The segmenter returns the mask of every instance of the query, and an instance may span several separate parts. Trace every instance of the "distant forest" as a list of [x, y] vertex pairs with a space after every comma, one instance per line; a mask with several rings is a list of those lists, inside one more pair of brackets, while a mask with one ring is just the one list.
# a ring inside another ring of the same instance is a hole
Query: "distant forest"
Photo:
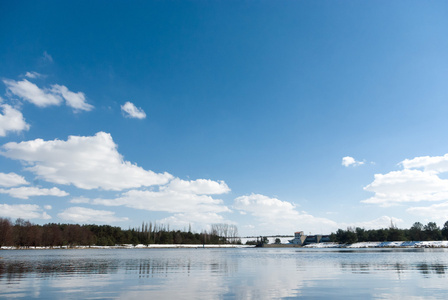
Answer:
[[442, 229], [439, 228], [435, 222], [429, 222], [426, 226], [419, 222], [415, 222], [409, 229], [398, 229], [392, 222], [390, 228], [366, 230], [362, 228], [347, 228], [347, 230], [338, 229], [336, 233], [332, 233], [330, 236], [331, 241], [343, 244], [350, 244], [358, 242], [373, 242], [396, 241], [431, 241], [448, 240], [448, 220], [444, 225]]
[[212, 224], [210, 232], [193, 233], [190, 228], [186, 231], [174, 230], [170, 230], [169, 226], [155, 223], [142, 223], [141, 227], [124, 230], [119, 227], [115, 227], [108, 225], [89, 225], [67, 224], [57, 224], [53, 223], [42, 225], [33, 224], [27, 220], [17, 219], [14, 223], [10, 219], [0, 218], [0, 246], [32, 247], [43, 246], [49, 247], [64, 246], [70, 247], [79, 246], [110, 246], [126, 244], [143, 244], [147, 245], [152, 244], [218, 244], [241, 243], [238, 237], [238, 230], [235, 225], [223, 224]]

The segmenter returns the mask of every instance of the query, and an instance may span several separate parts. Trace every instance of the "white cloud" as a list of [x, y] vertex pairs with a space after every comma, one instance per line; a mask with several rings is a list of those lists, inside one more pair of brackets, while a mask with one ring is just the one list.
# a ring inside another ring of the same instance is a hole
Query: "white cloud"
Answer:
[[72, 184], [78, 188], [87, 189], [100, 188], [106, 190], [119, 190], [147, 186], [165, 184], [173, 177], [169, 173], [158, 174], [144, 169], [127, 161], [118, 153], [117, 146], [109, 133], [100, 132], [93, 136], [69, 136], [67, 141], [58, 140], [46, 141], [39, 139], [17, 143], [13, 142], [4, 145], [0, 154], [6, 157], [23, 161], [29, 165], [26, 170], [33, 172], [40, 178], [53, 183], [68, 185]]
[[52, 206], [50, 205], [46, 205], [45, 204], [44, 209], [49, 210], [53, 209], [52, 208]]
[[0, 204], [0, 216], [5, 217], [11, 218], [16, 219], [14, 218], [31, 219], [52, 219], [47, 213], [42, 211], [42, 209], [37, 205], [28, 204], [12, 205], [4, 204]]
[[137, 108], [134, 104], [130, 102], [126, 102], [125, 104], [121, 106], [121, 110], [124, 112], [126, 117], [141, 119], [142, 119], [146, 118], [146, 114], [141, 108]]
[[346, 167], [353, 166], [359, 166], [364, 164], [364, 161], [356, 161], [353, 157], [347, 156], [342, 158], [342, 165]]
[[156, 191], [132, 190], [122, 193], [122, 196], [114, 199], [95, 199], [91, 201], [92, 204], [110, 206], [124, 206], [137, 209], [152, 211], [160, 211], [174, 213], [191, 213], [195, 212], [202, 213], [207, 213], [211, 212], [215, 213], [226, 212], [230, 211], [227, 207], [223, 205], [223, 201], [209, 196], [189, 193], [184, 193], [170, 190]]
[[58, 217], [64, 220], [79, 223], [94, 223], [98, 222], [103, 223], [107, 223], [123, 221], [127, 221], [129, 219], [125, 217], [120, 218], [115, 216], [115, 213], [111, 211], [97, 210], [81, 207], [71, 207], [58, 214]]
[[81, 92], [75, 93], [69, 90], [68, 89], [67, 87], [55, 84], [56, 85], [52, 85], [51, 93], [52, 92], [56, 95], [61, 95], [65, 100], [67, 105], [71, 107], [76, 111], [84, 110], [85, 111], [89, 111], [93, 109], [93, 106], [87, 103], [85, 97], [84, 93]]
[[287, 219], [293, 219], [299, 217], [299, 212], [295, 208], [295, 207], [292, 203], [273, 198], [258, 194], [252, 194], [248, 196], [240, 196], [234, 200], [234, 207], [237, 209], [252, 213], [252, 215], [266, 219], [276, 219], [280, 217]]
[[437, 220], [444, 222], [448, 219], [448, 202], [444, 202], [442, 203], [434, 204], [430, 206], [426, 207], [411, 207], [406, 210], [408, 213], [419, 216], [430, 218], [432, 221]]
[[222, 200], [213, 198], [209, 195], [226, 193], [230, 190], [224, 181], [216, 181], [201, 179], [190, 181], [186, 181], [176, 178], [164, 186], [160, 186], [158, 191], [150, 190], [130, 190], [113, 199], [90, 199], [82, 197], [72, 199], [70, 203], [86, 203], [95, 205], [114, 206], [123, 206], [141, 210], [165, 212], [175, 214], [160, 221], [179, 227], [189, 224], [195, 224], [203, 227], [208, 224], [225, 221], [219, 213], [230, 212], [230, 209], [224, 205]]
[[70, 195], [66, 192], [54, 187], [50, 189], [34, 187], [18, 187], [20, 188], [0, 189], [0, 193], [7, 194], [8, 194], [12, 197], [22, 199], [27, 199], [32, 196], [51, 196], [62, 197]]
[[5, 187], [10, 187], [29, 184], [25, 179], [24, 177], [17, 174], [10, 172], [12, 173], [0, 173], [0, 186]]
[[375, 174], [375, 180], [363, 189], [375, 193], [375, 196], [361, 202], [365, 203], [376, 204], [383, 206], [388, 206], [399, 203], [406, 202], [431, 201], [438, 201], [448, 199], [448, 180], [440, 179], [437, 175], [417, 170], [410, 170], [406, 169], [401, 171], [395, 171], [385, 174]]
[[32, 83], [25, 79], [21, 81], [17, 81], [7, 79], [3, 80], [9, 91], [15, 95], [40, 107], [45, 107], [53, 105], [60, 105], [63, 99], [58, 95], [53, 94], [51, 91], [48, 92], [41, 89], [36, 85]]
[[[89, 111], [93, 109], [92, 105], [86, 103], [85, 95], [81, 92], [75, 93], [71, 91], [65, 86], [55, 84], [51, 86], [51, 89], [42, 89], [25, 79], [21, 81], [17, 81], [6, 79], [3, 81], [11, 93], [19, 97], [40, 107], [45, 107], [53, 105], [60, 105], [64, 99], [67, 105], [73, 108], [75, 112], [80, 110]], [[27, 73], [27, 78], [34, 75], [31, 73]]]
[[39, 73], [32, 71], [34, 72], [26, 72], [25, 77], [27, 77], [33, 79], [43, 77], [43, 75]]
[[16, 132], [20, 132], [24, 130], [27, 130], [31, 127], [26, 122], [21, 112], [7, 104], [0, 104], [0, 108], [2, 109], [2, 114], [0, 114], [0, 136], [6, 136], [7, 133], [11, 131]]
[[400, 163], [404, 168], [403, 170], [393, 171], [386, 174], [375, 174], [375, 180], [364, 188], [366, 191], [375, 192], [374, 196], [360, 202], [380, 205], [385, 207], [407, 202], [432, 201], [439, 201], [448, 200], [448, 180], [439, 177], [439, 173], [448, 172], [448, 155], [431, 157], [427, 156], [404, 160]]
[[423, 168], [424, 171], [427, 172], [439, 173], [448, 172], [448, 153], [443, 156], [426, 156], [418, 157], [411, 159], [406, 159], [400, 163], [405, 169], [417, 168], [418, 169]]
[[165, 189], [169, 190], [184, 193], [192, 193], [200, 195], [207, 195], [229, 193], [230, 189], [224, 181], [215, 181], [204, 179], [200, 179], [192, 181], [188, 181], [182, 180], [178, 178], [174, 178]]
[[292, 233], [299, 230], [307, 232], [322, 233], [322, 229], [327, 231], [336, 230], [338, 227], [335, 222], [328, 219], [315, 217], [304, 212], [299, 212], [292, 203], [258, 194], [250, 194], [252, 195], [239, 197], [234, 200], [234, 208], [249, 213], [255, 217], [259, 223], [257, 227], [257, 232], [265, 232], [268, 234], [275, 234], [287, 232]]

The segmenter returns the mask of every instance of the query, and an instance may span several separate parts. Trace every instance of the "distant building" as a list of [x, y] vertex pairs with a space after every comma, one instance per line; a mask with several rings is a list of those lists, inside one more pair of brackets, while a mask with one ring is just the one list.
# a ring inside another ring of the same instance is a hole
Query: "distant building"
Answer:
[[290, 244], [298, 245], [302, 246], [314, 243], [329, 242], [330, 242], [330, 238], [329, 235], [304, 235], [303, 231], [299, 231], [294, 233], [294, 239], [290, 240], [289, 241]]

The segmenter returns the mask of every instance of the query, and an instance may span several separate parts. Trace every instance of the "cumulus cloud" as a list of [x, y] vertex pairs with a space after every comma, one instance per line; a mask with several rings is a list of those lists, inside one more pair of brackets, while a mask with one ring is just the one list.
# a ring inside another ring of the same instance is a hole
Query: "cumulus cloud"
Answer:
[[400, 203], [405, 202], [432, 201], [438, 201], [448, 199], [448, 180], [441, 179], [437, 175], [417, 170], [410, 170], [406, 169], [401, 171], [395, 171], [385, 174], [375, 174], [375, 180], [364, 188], [365, 190], [376, 193], [373, 197], [362, 201], [363, 203], [378, 204], [382, 206], [389, 206]]
[[98, 222], [103, 223], [109, 223], [122, 221], [126, 221], [129, 219], [125, 217], [119, 217], [115, 216], [115, 213], [111, 211], [97, 210], [81, 207], [71, 207], [58, 214], [58, 217], [62, 219], [67, 221], [71, 221], [77, 223], [94, 223]]
[[86, 103], [85, 95], [81, 92], [75, 93], [69, 90], [66, 86], [56, 84], [51, 86], [51, 89], [41, 89], [35, 84], [25, 79], [21, 81], [16, 81], [8, 79], [3, 80], [7, 88], [12, 94], [21, 98], [40, 107], [45, 107], [55, 105], [60, 105], [65, 100], [66, 104], [74, 109], [74, 111], [81, 111], [79, 110], [89, 111], [93, 109], [92, 105]]
[[241, 196], [235, 199], [233, 207], [238, 210], [248, 213], [255, 217], [260, 223], [257, 227], [257, 231], [267, 232], [269, 234], [277, 234], [280, 232], [294, 232], [298, 230], [308, 231], [318, 233], [322, 231], [322, 229], [329, 230], [336, 230], [338, 227], [336, 223], [328, 219], [315, 217], [305, 212], [299, 212], [292, 203], [263, 195], [257, 194], [251, 194], [251, 195]]
[[0, 104], [0, 109], [3, 111], [0, 114], [0, 136], [4, 137], [9, 132], [19, 132], [30, 129], [30, 125], [26, 123], [26, 122], [21, 112], [17, 110], [11, 106], [7, 104]]
[[173, 176], [167, 173], [159, 174], [142, 168], [123, 159], [122, 155], [117, 151], [117, 146], [109, 133], [100, 132], [93, 136], [69, 136], [68, 141], [56, 140], [46, 141], [39, 139], [17, 143], [13, 142], [3, 145], [0, 154], [8, 158], [20, 160], [28, 164], [27, 170], [32, 172], [42, 179], [52, 183], [68, 185], [72, 184], [77, 187], [88, 190], [98, 188], [106, 190], [120, 190], [145, 186], [166, 184]]
[[439, 174], [448, 171], [448, 154], [443, 156], [437, 156], [433, 157], [427, 156], [403, 160], [399, 165], [403, 166], [404, 170], [394, 171], [384, 174], [375, 174], [373, 182], [363, 189], [375, 193], [373, 197], [362, 201], [363, 203], [376, 204], [385, 207], [407, 202], [432, 201], [439, 201], [448, 200], [448, 180], [441, 178]]
[[52, 85], [52, 87], [51, 91], [56, 95], [61, 95], [65, 100], [67, 105], [71, 107], [76, 111], [84, 110], [85, 111], [89, 111], [93, 109], [93, 106], [87, 103], [86, 100], [84, 93], [81, 92], [75, 93], [69, 90], [68, 89], [67, 87], [55, 84], [56, 85]]
[[346, 167], [353, 166], [359, 166], [364, 164], [364, 161], [356, 161], [353, 157], [347, 156], [342, 158], [342, 165]]
[[29, 184], [25, 179], [24, 177], [17, 174], [10, 172], [12, 173], [0, 173], [0, 186], [3, 187], [12, 187], [21, 185], [25, 185]]
[[14, 219], [18, 218], [27, 219], [51, 219], [51, 217], [37, 205], [28, 204], [12, 205], [4, 204], [0, 204], [0, 216]]
[[62, 197], [70, 195], [66, 192], [54, 187], [50, 189], [34, 187], [18, 187], [20, 188], [0, 189], [0, 193], [7, 194], [8, 194], [12, 197], [22, 199], [27, 199], [32, 196], [51, 196]]
[[146, 118], [146, 113], [141, 108], [137, 108], [134, 104], [130, 102], [126, 102], [125, 104], [121, 106], [121, 109], [126, 117], [133, 118], [142, 119]]

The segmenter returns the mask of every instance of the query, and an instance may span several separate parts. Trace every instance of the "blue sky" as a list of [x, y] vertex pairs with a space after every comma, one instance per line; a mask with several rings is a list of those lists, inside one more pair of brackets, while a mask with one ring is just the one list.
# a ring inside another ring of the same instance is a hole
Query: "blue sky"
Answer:
[[68, 2], [1, 1], [0, 11], [0, 216], [14, 218], [21, 217], [39, 223], [53, 222], [110, 224], [127, 228], [149, 221], [168, 224], [173, 228], [207, 229], [211, 223], [236, 223], [241, 234], [290, 234], [295, 231], [328, 233], [349, 226], [372, 228], [388, 227], [391, 221], [399, 227], [410, 227], [414, 221], [443, 223], [448, 220], [448, 4], [444, 1], [136, 1], [84, 1]]

